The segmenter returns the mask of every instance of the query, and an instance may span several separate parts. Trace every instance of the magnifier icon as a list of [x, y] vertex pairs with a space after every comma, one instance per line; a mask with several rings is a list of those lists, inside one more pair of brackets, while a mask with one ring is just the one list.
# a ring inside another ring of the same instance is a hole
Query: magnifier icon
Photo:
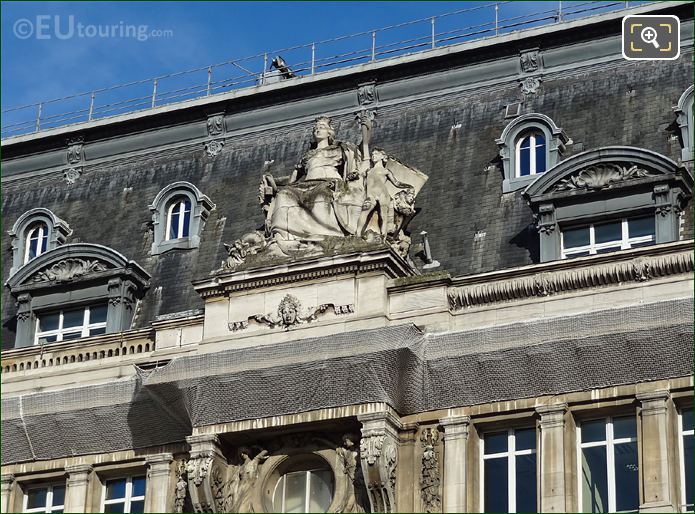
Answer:
[[641, 32], [640, 36], [643, 42], [647, 44], [652, 44], [657, 50], [659, 47], [657, 40], [657, 31], [652, 27], [646, 26], [648, 27], [643, 28]]

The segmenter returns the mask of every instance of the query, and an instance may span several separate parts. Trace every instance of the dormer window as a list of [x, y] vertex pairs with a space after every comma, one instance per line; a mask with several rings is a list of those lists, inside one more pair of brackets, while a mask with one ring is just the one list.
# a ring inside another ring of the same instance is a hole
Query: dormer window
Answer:
[[18, 218], [9, 232], [12, 242], [12, 249], [13, 257], [10, 275], [15, 274], [20, 268], [39, 256], [65, 243], [68, 237], [72, 232], [68, 225], [49, 210], [44, 208], [36, 208], [28, 211]]
[[540, 175], [557, 164], [565, 149], [565, 144], [569, 141], [567, 135], [547, 116], [537, 113], [529, 113], [516, 118], [505, 127], [500, 137], [496, 142], [498, 146], [504, 172], [503, 193], [511, 192], [526, 187]]
[[27, 229], [26, 234], [24, 264], [46, 252], [48, 247], [48, 225], [44, 222], [40, 221], [33, 224]]
[[562, 258], [571, 258], [605, 253], [655, 244], [655, 219], [653, 215], [645, 217], [629, 218], [605, 223], [593, 224], [586, 226], [566, 229], [562, 231]]
[[187, 182], [175, 182], [164, 188], [155, 198], [153, 202], [149, 207], [152, 213], [153, 231], [152, 255], [160, 254], [173, 249], [188, 249], [197, 248], [200, 243], [200, 238], [209, 214], [215, 207], [208, 197], [202, 194], [195, 185]]
[[82, 338], [106, 333], [107, 307], [106, 303], [64, 310], [47, 314], [41, 314], [37, 316], [36, 338], [35, 343], [40, 344], [50, 343]]
[[522, 135], [517, 141], [516, 146], [516, 177], [521, 177], [539, 174], [546, 171], [546, 147], [544, 135], [538, 131], [532, 131]]
[[167, 240], [182, 239], [188, 237], [190, 232], [191, 202], [187, 197], [180, 197], [171, 202], [167, 212]]

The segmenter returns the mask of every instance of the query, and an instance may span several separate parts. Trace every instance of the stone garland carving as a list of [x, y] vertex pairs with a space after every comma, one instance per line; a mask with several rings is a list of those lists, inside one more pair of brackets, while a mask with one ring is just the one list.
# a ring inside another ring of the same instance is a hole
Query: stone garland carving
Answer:
[[107, 270], [107, 266], [102, 262], [95, 260], [86, 260], [74, 258], [69, 258], [60, 261], [49, 268], [38, 272], [32, 276], [31, 281], [36, 282], [50, 281], [59, 282], [68, 281], [88, 274]]
[[247, 233], [230, 245], [224, 245], [229, 255], [217, 272], [236, 269], [257, 262], [262, 265], [275, 259], [291, 259], [323, 255], [387, 244], [406, 259], [410, 245], [410, 238], [406, 231], [407, 225], [415, 214], [415, 198], [427, 180], [427, 176], [415, 169], [405, 165], [379, 149], [369, 150], [373, 112], [364, 110], [357, 116], [362, 132], [362, 140], [359, 145], [335, 139], [335, 133], [330, 118], [321, 117], [316, 120], [313, 132], [314, 141], [311, 149], [305, 153], [289, 176], [275, 177], [267, 172], [263, 174], [259, 190], [259, 202], [265, 218], [263, 229]]
[[531, 50], [520, 53], [520, 64], [522, 72], [527, 73], [533, 72], [538, 70], [540, 66], [539, 63], [540, 59], [538, 50]]
[[74, 184], [80, 177], [82, 173], [82, 167], [71, 167], [63, 171], [63, 177], [66, 182], [70, 185]]
[[531, 94], [536, 94], [541, 86], [542, 79], [535, 77], [529, 77], [520, 81], [519, 86], [521, 89], [522, 94], [526, 95]]
[[427, 428], [423, 430], [420, 440], [421, 440], [423, 451], [420, 484], [423, 509], [426, 513], [440, 512], [441, 508], [439, 460], [436, 448], [437, 443], [439, 439], [439, 434], [436, 428]]
[[642, 178], [656, 174], [633, 164], [624, 165], [608, 163], [601, 163], [584, 169], [573, 175], [558, 182], [555, 186], [552, 191], [600, 190], [612, 187], [615, 183]]
[[224, 146], [224, 141], [218, 140], [214, 140], [204, 143], [204, 147], [206, 152], [209, 157], [215, 157], [220, 154]]
[[448, 293], [450, 308], [456, 310], [501, 302], [505, 302], [534, 297], [542, 297], [572, 291], [631, 282], [643, 282], [655, 278], [679, 274], [689, 273], [693, 271], [693, 258], [691, 253], [676, 254], [654, 257], [643, 257], [623, 262], [611, 263], [570, 270], [543, 273], [528, 277], [484, 284], [450, 288]]

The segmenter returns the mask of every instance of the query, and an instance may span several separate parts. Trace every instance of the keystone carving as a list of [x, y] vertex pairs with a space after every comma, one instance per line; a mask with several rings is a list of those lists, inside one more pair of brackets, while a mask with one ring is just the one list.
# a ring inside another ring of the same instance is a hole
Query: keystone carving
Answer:
[[646, 177], [655, 175], [651, 171], [641, 168], [636, 165], [623, 165], [608, 163], [602, 163], [584, 169], [573, 175], [558, 182], [553, 189], [553, 191], [567, 191], [588, 190], [586, 191], [605, 189], [611, 188], [614, 184], [622, 182]]
[[427, 428], [423, 430], [420, 440], [421, 440], [423, 451], [420, 484], [423, 509], [426, 513], [440, 512], [441, 506], [439, 462], [439, 458], [436, 446], [439, 439], [439, 434], [436, 428]]
[[105, 264], [96, 260], [86, 260], [75, 258], [69, 258], [60, 261], [48, 268], [38, 272], [32, 276], [31, 282], [42, 282], [46, 281], [59, 282], [69, 281], [92, 273], [105, 271], [107, 268]]
[[[337, 140], [330, 118], [320, 116], [315, 122], [312, 148], [306, 152], [288, 176], [276, 177], [268, 172], [263, 174], [259, 190], [259, 200], [265, 219], [263, 229], [245, 234], [233, 243], [225, 246], [229, 255], [217, 272], [222, 272], [257, 263], [263, 265], [270, 260], [302, 258], [335, 253], [343, 249], [347, 251], [375, 246], [389, 246], [405, 258], [408, 253], [411, 241], [406, 227], [416, 213], [415, 198], [427, 180], [426, 175], [388, 155], [385, 150], [368, 148], [372, 129], [373, 112], [364, 110], [357, 116], [363, 137], [359, 144]], [[373, 96], [365, 84], [363, 94], [366, 102]]]

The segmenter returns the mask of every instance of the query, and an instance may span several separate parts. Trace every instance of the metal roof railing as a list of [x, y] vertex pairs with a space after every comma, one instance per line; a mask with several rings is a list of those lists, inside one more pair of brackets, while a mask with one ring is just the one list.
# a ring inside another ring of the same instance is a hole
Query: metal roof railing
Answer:
[[[205, 97], [279, 80], [280, 71], [269, 69], [273, 57], [281, 55], [289, 65], [292, 77], [311, 76], [354, 65], [368, 63], [396, 56], [421, 52], [461, 42], [482, 39], [525, 29], [628, 8], [631, 2], [576, 2], [538, 3], [552, 8], [536, 12], [514, 15], [520, 3], [505, 1], [485, 4], [376, 29], [257, 54], [242, 58], [34, 103], [2, 109], [1, 138], [5, 138], [150, 109], [183, 101]], [[462, 25], [461, 18], [475, 11], [489, 17], [489, 21], [473, 25]], [[509, 11], [507, 17], [501, 17], [502, 10]]]

